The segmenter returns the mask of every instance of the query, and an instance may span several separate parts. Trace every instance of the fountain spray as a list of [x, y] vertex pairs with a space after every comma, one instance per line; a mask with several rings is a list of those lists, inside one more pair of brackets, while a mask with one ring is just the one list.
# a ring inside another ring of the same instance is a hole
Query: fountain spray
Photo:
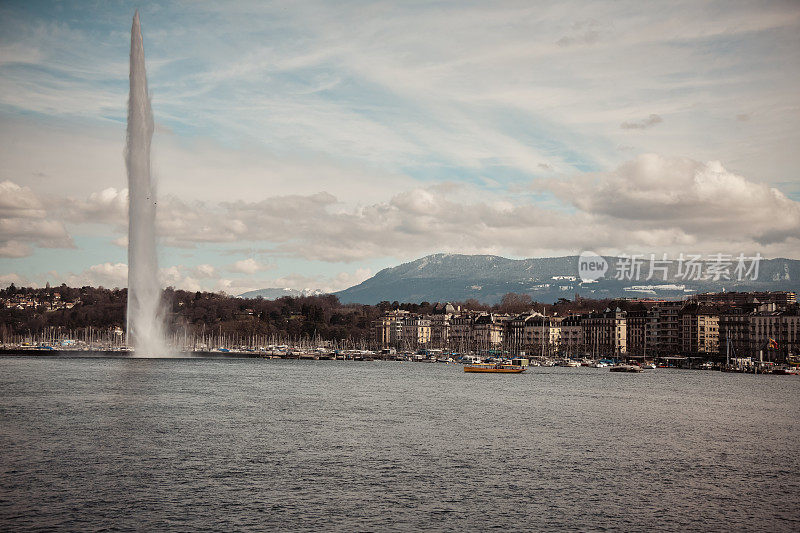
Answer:
[[161, 289], [159, 281], [155, 231], [156, 191], [151, 179], [150, 158], [150, 149], [154, 126], [146, 76], [143, 45], [138, 9], [134, 15], [131, 33], [130, 68], [130, 89], [128, 105], [127, 140], [125, 155], [128, 178], [129, 198], [128, 283], [127, 323], [128, 341], [135, 349], [136, 354], [142, 356], [163, 356], [167, 354], [164, 331], [164, 315], [161, 303]]

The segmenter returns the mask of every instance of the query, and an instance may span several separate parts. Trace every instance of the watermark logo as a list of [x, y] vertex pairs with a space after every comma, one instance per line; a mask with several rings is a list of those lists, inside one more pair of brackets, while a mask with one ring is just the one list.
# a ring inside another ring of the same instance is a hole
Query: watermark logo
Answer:
[[578, 272], [580, 279], [584, 282], [596, 281], [608, 274], [608, 279], [623, 281], [751, 281], [759, 279], [759, 268], [762, 257], [758, 252], [753, 257], [741, 253], [737, 255], [720, 253], [706, 255], [681, 253], [676, 259], [669, 259], [666, 252], [659, 257], [655, 254], [622, 254], [614, 259], [614, 264], [610, 265], [602, 256], [590, 251], [583, 251], [579, 257]]
[[578, 272], [579, 276], [583, 282], [588, 282], [595, 281], [603, 277], [608, 270], [608, 262], [600, 255], [590, 251], [585, 251], [580, 254], [578, 261]]

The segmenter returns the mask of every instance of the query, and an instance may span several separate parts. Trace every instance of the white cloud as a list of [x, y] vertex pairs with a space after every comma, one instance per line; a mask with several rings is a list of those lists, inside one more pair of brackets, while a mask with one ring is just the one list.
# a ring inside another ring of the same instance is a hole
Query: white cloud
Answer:
[[272, 266], [267, 264], [261, 263], [252, 258], [248, 258], [243, 260], [237, 261], [232, 265], [228, 267], [228, 270], [232, 272], [252, 275], [258, 272], [272, 268]]
[[75, 246], [61, 221], [48, 219], [48, 213], [38, 196], [28, 187], [18, 185], [7, 180], [0, 183], [0, 257], [26, 257], [33, 252], [32, 245], [48, 248], [67, 248]]
[[[93, 265], [78, 273], [60, 273], [56, 271], [49, 271], [38, 285], [42, 285], [46, 281], [55, 284], [65, 283], [71, 286], [103, 286], [107, 288], [127, 287], [128, 266], [124, 263], [116, 263], [106, 262]], [[211, 285], [202, 283], [198, 278], [197, 272], [214, 273], [213, 266], [210, 270], [206, 264], [196, 268], [192, 268], [181, 265], [172, 265], [159, 269], [159, 275], [162, 286], [170, 286], [189, 291], [208, 290]], [[13, 281], [15, 274], [12, 274], [10, 279]], [[205, 275], [207, 279], [214, 276]]]
[[345, 289], [362, 282], [372, 276], [369, 268], [358, 268], [354, 271], [342, 271], [332, 276], [320, 275], [307, 276], [295, 273], [277, 277], [258, 280], [250, 279], [220, 279], [217, 283], [218, 290], [223, 290], [230, 294], [238, 295], [251, 290], [267, 288], [290, 288], [298, 290], [308, 289], [313, 290], [319, 290], [330, 293]]
[[212, 265], [208, 264], [202, 264], [197, 266], [194, 270], [197, 277], [206, 278], [212, 278], [216, 273], [216, 269]]
[[368, 279], [372, 276], [372, 271], [368, 268], [359, 268], [352, 272], [341, 272], [329, 283], [327, 288], [322, 290], [333, 291], [339, 290], [356, 285]]
[[658, 124], [663, 122], [663, 120], [659, 115], [655, 114], [650, 114], [647, 118], [637, 121], [629, 121], [623, 122], [620, 126], [621, 129], [636, 130], [642, 130], [650, 128]]
[[61, 275], [55, 271], [49, 273], [49, 277], [54, 280], [55, 284], [63, 282], [70, 286], [102, 286], [108, 288], [123, 287], [127, 287], [127, 280], [128, 268], [126, 264], [106, 262], [104, 263], [93, 265], [81, 272], [76, 274], [69, 274]]
[[[418, 185], [419, 181], [398, 170], [387, 169], [385, 164], [377, 166], [363, 160], [348, 160], [323, 154], [288, 150], [280, 153], [249, 143], [236, 147], [222, 145], [206, 137], [183, 139], [173, 135], [162, 136], [156, 133], [153, 143], [152, 166], [159, 198], [173, 196], [186, 203], [214, 201], [234, 201], [280, 195], [313, 194], [325, 189], [334, 190], [346, 203], [377, 201], [387, 193]], [[72, 125], [61, 120], [49, 127], [38, 122], [18, 117], [3, 118], [0, 122], [0, 158], [3, 162], [4, 174], [38, 191], [48, 191], [41, 199], [48, 205], [66, 207], [73, 222], [100, 222], [126, 225], [127, 201], [127, 181], [123, 156], [125, 137], [124, 124], [116, 123], [88, 126], [84, 123]], [[72, 199], [68, 205], [62, 206], [67, 196]]]
[[15, 273], [8, 274], [0, 274], [0, 288], [5, 288], [12, 284], [16, 286], [32, 286], [31, 282], [26, 278]]
[[[90, 223], [113, 224], [120, 226], [127, 225], [128, 195], [128, 189], [120, 190], [110, 187], [98, 192], [93, 192], [84, 200], [70, 199], [66, 209], [65, 218], [71, 222], [85, 222]], [[63, 198], [57, 201], [63, 203]]]
[[[641, 149], [729, 160], [740, 155], [741, 134], [719, 118], [736, 116], [743, 101], [760, 113], [773, 135], [748, 135], [752, 153], [735, 167], [774, 180], [798, 163], [794, 156], [773, 157], [771, 148], [797, 144], [796, 69], [799, 54], [792, 38], [800, 24], [800, 9], [788, 2], [756, 7], [746, 4], [681, 2], [672, 9], [641, 9], [629, 2], [564, 2], [546, 8], [526, 4], [432, 5], [413, 3], [365, 7], [312, 2], [289, 6], [249, 3], [236, 8], [199, 2], [190, 12], [176, 8], [171, 16], [142, 13], [156, 117], [175, 132], [191, 129], [193, 140], [156, 138], [154, 168], [166, 178], [163, 193], [182, 191], [206, 200], [264, 184], [286, 188], [286, 180], [277, 179], [295, 165], [294, 190], [280, 190], [276, 194], [317, 192], [306, 188], [347, 174], [347, 167], [371, 167], [359, 182], [373, 192], [368, 176], [379, 175], [385, 186], [409, 164], [435, 172], [440, 166], [486, 170], [499, 163], [532, 173], [544, 162], [563, 172], [576, 169], [575, 153], [589, 165], [604, 166], [620, 162], [612, 147], [620, 142], [620, 121], [649, 115], [654, 105], [671, 117]], [[10, 86], [0, 89], [0, 103], [59, 116], [124, 117], [125, 49], [118, 44], [130, 18], [111, 8], [120, 30], [111, 34], [77, 31], [67, 23], [49, 24], [24, 19], [8, 41], [14, 61], [56, 71], [40, 79], [30, 72], [3, 74]], [[116, 123], [115, 149], [100, 151], [92, 144], [72, 151], [91, 156], [69, 161], [123, 177], [120, 153], [125, 131]], [[248, 148], [237, 153], [203, 145], [204, 132]], [[721, 139], [723, 148], [696, 141], [711, 137]], [[344, 201], [350, 196], [338, 187], [331, 191]], [[316, 171], [301, 162], [316, 159]], [[197, 145], [182, 152], [178, 148], [191, 142]], [[191, 63], [191, 70], [181, 69], [181, 61]], [[767, 45], [772, 54], [755, 53]], [[103, 183], [119, 187], [124, 179]], [[230, 186], [220, 188], [221, 175]]]
[[46, 215], [42, 203], [29, 187], [22, 187], [10, 181], [7, 180], [0, 183], [0, 218], [26, 218], [31, 217], [38, 218], [42, 218]]
[[585, 213], [598, 216], [612, 224], [636, 227], [643, 231], [672, 231], [702, 246], [711, 241], [728, 239], [732, 243], [749, 243], [760, 246], [776, 244], [784, 246], [784, 251], [788, 253], [800, 234], [800, 203], [789, 198], [777, 189], [748, 179], [730, 172], [718, 161], [702, 163], [685, 158], [669, 158], [653, 154], [644, 154], [609, 173], [589, 174], [562, 181], [549, 180], [544, 186]]
[[[556, 200], [545, 203], [537, 196], [526, 197], [500, 190], [490, 193], [468, 186], [450, 183], [408, 189], [382, 201], [349, 207], [329, 193], [267, 197], [261, 200], [211, 203], [185, 202], [172, 196], [159, 200], [157, 225], [162, 244], [183, 248], [226, 243], [270, 243], [257, 253], [327, 262], [352, 262], [384, 257], [405, 259], [432, 252], [493, 253], [521, 256], [573, 253], [586, 248], [622, 251], [657, 248], [666, 251], [694, 246], [712, 250], [726, 243], [741, 249], [792, 256], [800, 224], [800, 205], [776, 189], [727, 171], [719, 162], [702, 163], [689, 159], [646, 154], [627, 162], [610, 172], [578, 174], [570, 178], [540, 179], [533, 189], [553, 194]], [[124, 206], [115, 190], [89, 196], [95, 201], [72, 202], [66, 216], [72, 220], [115, 220]], [[250, 257], [226, 266], [227, 271], [252, 276], [273, 266]], [[190, 273], [194, 279], [209, 279], [215, 275], [202, 266]]]

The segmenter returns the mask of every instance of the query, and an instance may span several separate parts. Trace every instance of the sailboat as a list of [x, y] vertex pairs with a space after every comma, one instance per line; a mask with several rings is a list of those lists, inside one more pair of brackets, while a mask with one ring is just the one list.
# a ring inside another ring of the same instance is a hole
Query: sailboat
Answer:
[[721, 370], [727, 372], [732, 372], [733, 370], [730, 363], [731, 348], [729, 335], [726, 335], [726, 362]]

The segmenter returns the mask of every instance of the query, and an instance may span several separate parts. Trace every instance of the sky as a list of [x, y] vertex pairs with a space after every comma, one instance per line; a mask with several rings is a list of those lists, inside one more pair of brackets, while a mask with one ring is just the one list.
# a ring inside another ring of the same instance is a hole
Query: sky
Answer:
[[0, 3], [0, 285], [88, 284], [123, 288], [127, 281], [127, 182], [124, 160], [130, 29], [133, 12], [139, 8], [155, 125], [152, 166], [158, 190], [159, 261], [164, 285], [234, 294], [265, 287], [340, 289], [359, 283], [384, 268], [432, 253], [495, 254], [513, 258], [576, 255], [587, 250], [603, 254], [724, 253], [800, 259], [800, 2], [453, 1], [117, 2], [5, 2]]

